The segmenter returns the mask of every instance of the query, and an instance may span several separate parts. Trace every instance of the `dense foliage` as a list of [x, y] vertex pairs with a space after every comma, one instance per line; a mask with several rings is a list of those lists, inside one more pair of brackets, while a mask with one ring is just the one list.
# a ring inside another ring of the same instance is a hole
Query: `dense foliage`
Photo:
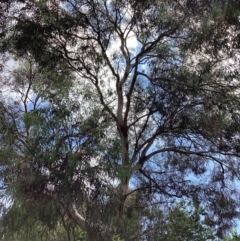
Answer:
[[[168, 240], [178, 240], [167, 235], [173, 232], [171, 224], [172, 218], [177, 231], [176, 221], [187, 225], [181, 225], [183, 240], [210, 240], [211, 235], [222, 237], [232, 226], [239, 213], [239, 193], [237, 186], [239, 179], [240, 125], [239, 104], [239, 2], [234, 0], [224, 1], [205, 1], [149, 0], [145, 1], [119, 0], [31, 0], [0, 0], [0, 48], [3, 58], [12, 57], [16, 58], [16, 68], [8, 72], [4, 67], [1, 77], [0, 114], [0, 150], [2, 199], [1, 233], [6, 236], [20, 232], [23, 226], [34, 223], [36, 230], [47, 227], [51, 230], [61, 229], [66, 221], [72, 228], [68, 233], [68, 240], [74, 237], [72, 233], [78, 226], [90, 240], [159, 240], [160, 236]], [[187, 221], [199, 210], [204, 210], [193, 223]], [[185, 211], [177, 208], [183, 200], [190, 204]]]

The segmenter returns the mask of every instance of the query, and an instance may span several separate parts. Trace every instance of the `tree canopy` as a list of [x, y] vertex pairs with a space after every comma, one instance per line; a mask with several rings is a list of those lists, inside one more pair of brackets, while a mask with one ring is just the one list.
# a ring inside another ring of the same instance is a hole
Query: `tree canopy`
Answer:
[[[0, 0], [0, 49], [3, 56], [15, 56], [18, 67], [8, 73], [2, 72], [0, 103], [0, 157], [1, 165], [0, 176], [2, 187], [3, 202], [2, 233], [19, 231], [23, 223], [33, 219], [53, 229], [66, 220], [86, 232], [90, 240], [111, 240], [115, 237], [125, 240], [146, 240], [146, 233], [151, 233], [152, 219], [157, 224], [163, 210], [170, 210], [182, 201], [190, 202], [189, 210], [193, 211], [200, 207], [205, 211], [201, 216], [207, 226], [215, 230], [217, 236], [222, 237], [232, 226], [239, 213], [239, 191], [237, 187], [239, 180], [240, 135], [239, 88], [239, 1], [202, 0], [184, 1], [170, 0], [166, 1], [156, 0], [137, 1], [129, 0], [31, 0], [11, 1]], [[152, 210], [155, 218], [146, 214]]]

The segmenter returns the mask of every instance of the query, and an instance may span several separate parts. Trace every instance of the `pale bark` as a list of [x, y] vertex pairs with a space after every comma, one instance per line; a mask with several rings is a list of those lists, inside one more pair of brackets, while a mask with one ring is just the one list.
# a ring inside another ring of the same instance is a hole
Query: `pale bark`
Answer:
[[75, 205], [74, 204], [70, 204], [68, 208], [68, 214], [70, 215], [70, 219], [71, 217], [79, 227], [84, 231], [86, 231], [87, 230], [86, 221], [84, 217], [80, 214], [79, 213], [77, 210]]

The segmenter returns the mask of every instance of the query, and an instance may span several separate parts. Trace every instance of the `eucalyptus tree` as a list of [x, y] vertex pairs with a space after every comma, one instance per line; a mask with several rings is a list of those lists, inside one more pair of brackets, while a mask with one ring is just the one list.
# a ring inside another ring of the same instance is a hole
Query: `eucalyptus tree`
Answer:
[[[22, 56], [29, 52], [42, 68], [57, 70], [59, 64], [76, 75], [75, 89], [79, 91], [79, 98], [87, 98], [91, 104], [87, 101], [77, 108], [85, 107], [86, 114], [90, 119], [71, 114], [76, 123], [82, 123], [79, 132], [72, 131], [68, 138], [78, 137], [79, 148], [87, 146], [88, 163], [92, 159], [100, 169], [93, 175], [95, 182], [90, 193], [84, 195], [86, 205], [92, 205], [91, 212], [73, 205], [69, 208], [71, 218], [84, 230], [94, 229], [99, 235], [114, 232], [123, 236], [127, 226], [123, 221], [127, 212], [127, 198], [135, 191], [139, 197], [139, 207], [151, 205], [161, 208], [163, 204], [175, 202], [180, 199], [191, 199], [205, 208], [208, 222], [223, 231], [229, 228], [237, 214], [239, 195], [236, 184], [239, 178], [239, 92], [239, 75], [237, 66], [239, 62], [239, 7], [237, 1], [167, 1], [153, 0], [143, 1], [101, 0], [29, 1], [1, 1], [2, 6], [8, 7], [11, 24], [4, 26], [6, 34], [1, 40], [1, 49]], [[81, 176], [83, 181], [74, 185], [72, 191], [90, 189], [87, 171], [81, 175], [76, 173], [83, 160], [76, 160], [75, 172], [65, 176], [70, 177]], [[72, 166], [68, 161], [59, 174], [54, 173], [54, 181], [64, 183], [65, 170]], [[50, 145], [55, 146], [56, 155], [59, 155], [58, 142], [56, 141], [57, 131], [51, 131], [54, 141], [46, 144], [45, 149]], [[34, 140], [48, 123], [43, 121], [33, 133]], [[53, 158], [55, 162], [60, 158], [44, 155], [44, 160], [38, 159], [39, 166]], [[37, 121], [28, 114], [24, 125], [36, 125]], [[42, 156], [39, 139], [34, 148], [34, 155]], [[103, 172], [110, 176], [107, 187], [104, 186]], [[115, 181], [117, 186], [114, 191], [110, 192], [108, 186]], [[91, 136], [81, 135], [81, 131], [91, 129]], [[112, 224], [116, 221], [124, 226], [121, 231]], [[61, 129], [62, 122], [57, 119], [54, 127]], [[71, 121], [67, 119], [64, 129], [68, 132]], [[89, 115], [87, 109], [94, 105], [96, 110]], [[63, 148], [67, 140], [63, 137], [60, 141]], [[36, 199], [43, 192], [40, 184]], [[73, 109], [65, 104], [66, 113]], [[89, 164], [89, 173], [96, 169]], [[69, 153], [75, 153], [75, 149], [67, 148]], [[43, 118], [47, 119], [50, 114], [44, 112]], [[59, 193], [66, 190], [60, 185]], [[55, 79], [61, 86], [61, 79]], [[141, 233], [141, 229], [132, 233]]]
[[[73, 87], [74, 77], [60, 62], [54, 70], [49, 71], [39, 68], [29, 55], [27, 59], [22, 59], [22, 64], [19, 60], [19, 66], [3, 78], [1, 97], [1, 177], [3, 189], [1, 194], [3, 198], [1, 228], [2, 237], [11, 240], [17, 237], [27, 240], [32, 240], [37, 233], [41, 234], [41, 239], [49, 239], [50, 235], [56, 236], [59, 230], [65, 229], [64, 233], [68, 240], [79, 240], [79, 236], [84, 235], [68, 220], [74, 220], [82, 229], [86, 229], [80, 215], [76, 211], [76, 206], [85, 212], [96, 204], [87, 201], [96, 199], [96, 193], [91, 191], [94, 187], [100, 188], [109, 192], [115, 186], [109, 180], [114, 178], [112, 169], [105, 164], [101, 165], [102, 147], [99, 139], [107, 125], [105, 122], [94, 123], [94, 118], [98, 118], [99, 110], [96, 105], [91, 106], [91, 101], [94, 97], [90, 98], [86, 90], [83, 97], [74, 100], [76, 92]], [[82, 102], [89, 101], [87, 106]]]

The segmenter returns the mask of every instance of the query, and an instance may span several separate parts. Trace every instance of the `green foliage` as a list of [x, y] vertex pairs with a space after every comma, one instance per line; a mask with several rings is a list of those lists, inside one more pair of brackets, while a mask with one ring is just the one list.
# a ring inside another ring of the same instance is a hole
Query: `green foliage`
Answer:
[[209, 240], [216, 240], [216, 236], [214, 234], [212, 229], [205, 225], [204, 220], [204, 211], [200, 208], [195, 208], [189, 205], [180, 204], [170, 209], [167, 213], [157, 209], [148, 210], [150, 211], [147, 214], [150, 222], [147, 222], [146, 231], [146, 240], [165, 240], [169, 241], [186, 240], [204, 241]]
[[239, 241], [240, 239], [240, 234], [239, 236], [236, 232], [232, 232], [230, 237], [227, 237], [223, 240], [226, 241]]
[[64, 224], [62, 223], [58, 223], [58, 225], [53, 229], [49, 229], [49, 226], [45, 226], [40, 222], [36, 222], [33, 218], [32, 222], [26, 223], [27, 224], [21, 226], [21, 230], [14, 234], [13, 229], [9, 235], [6, 231], [4, 234], [4, 238], [3, 236], [1, 240], [6, 241], [33, 241], [31, 240], [41, 241], [85, 241], [87, 240], [86, 233], [78, 228], [72, 225], [66, 220], [65, 220]]

